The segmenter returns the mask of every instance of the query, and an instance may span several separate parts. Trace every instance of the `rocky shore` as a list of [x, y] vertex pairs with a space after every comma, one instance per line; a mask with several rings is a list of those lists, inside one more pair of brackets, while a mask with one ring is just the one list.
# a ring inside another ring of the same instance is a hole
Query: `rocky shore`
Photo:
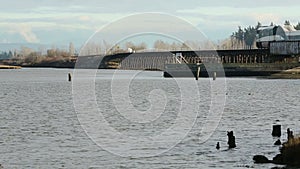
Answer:
[[279, 147], [280, 153], [275, 156], [272, 160], [270, 160], [266, 157], [263, 155], [255, 155], [253, 158], [254, 162], [257, 163], [271, 163], [281, 165], [285, 165], [289, 167], [300, 167], [300, 137], [296, 137], [294, 138], [293, 134], [288, 133], [288, 140], [282, 144], [280, 148]]

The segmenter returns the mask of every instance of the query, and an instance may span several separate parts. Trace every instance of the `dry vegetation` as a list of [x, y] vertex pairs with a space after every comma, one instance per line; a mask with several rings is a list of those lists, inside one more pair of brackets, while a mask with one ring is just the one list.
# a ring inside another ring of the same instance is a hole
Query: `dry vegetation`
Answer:
[[295, 166], [300, 166], [300, 137], [296, 137], [296, 138], [291, 139], [285, 143], [283, 145], [280, 151], [284, 162], [288, 165]]

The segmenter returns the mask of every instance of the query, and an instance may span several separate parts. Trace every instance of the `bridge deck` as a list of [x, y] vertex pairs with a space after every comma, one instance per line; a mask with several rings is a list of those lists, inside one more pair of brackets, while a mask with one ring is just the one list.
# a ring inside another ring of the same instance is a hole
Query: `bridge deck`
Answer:
[[254, 49], [250, 50], [213, 50], [191, 51], [178, 51], [154, 52], [132, 53], [123, 53], [106, 56], [103, 59], [102, 64], [102, 68], [109, 68], [132, 69], [144, 70], [147, 69], [160, 70], [164, 70], [165, 64], [172, 64], [179, 62], [174, 58], [176, 54], [182, 55], [187, 62], [191, 64], [202, 63], [217, 63], [228, 64], [232, 63], [237, 64], [249, 64], [266, 63], [295, 62], [294, 58], [279, 56], [271, 55], [268, 49]]

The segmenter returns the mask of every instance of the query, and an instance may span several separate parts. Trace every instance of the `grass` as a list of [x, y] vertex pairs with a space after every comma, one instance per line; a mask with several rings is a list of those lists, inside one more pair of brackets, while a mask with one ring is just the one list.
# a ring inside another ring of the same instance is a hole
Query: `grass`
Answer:
[[300, 137], [296, 137], [296, 138], [291, 139], [283, 144], [283, 145], [280, 150], [280, 151], [282, 155], [283, 160], [287, 165], [294, 166], [300, 166]]

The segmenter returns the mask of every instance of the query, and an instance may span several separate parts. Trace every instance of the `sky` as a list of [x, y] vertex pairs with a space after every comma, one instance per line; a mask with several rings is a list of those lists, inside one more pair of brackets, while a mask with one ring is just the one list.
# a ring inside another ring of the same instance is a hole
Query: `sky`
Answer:
[[250, 25], [256, 25], [258, 21], [264, 25], [268, 25], [272, 22], [276, 24], [283, 24], [285, 20], [289, 20], [293, 24], [300, 22], [300, 1], [290, 0], [225, 0], [159, 0], [22, 0], [0, 0], [0, 43], [33, 43], [54, 45], [58, 45], [68, 44], [72, 42], [77, 46], [84, 44], [96, 31], [108, 24], [124, 17], [139, 13], [150, 12], [155, 12], [168, 14], [183, 19], [199, 29], [211, 40], [216, 41], [220, 41], [229, 37], [239, 26], [246, 27]]

